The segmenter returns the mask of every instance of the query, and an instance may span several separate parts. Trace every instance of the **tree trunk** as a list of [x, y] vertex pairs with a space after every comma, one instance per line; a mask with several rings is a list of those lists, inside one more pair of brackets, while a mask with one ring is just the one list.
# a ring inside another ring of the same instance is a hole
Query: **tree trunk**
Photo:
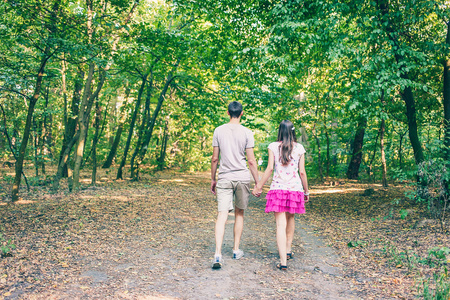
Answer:
[[168, 125], [169, 123], [168, 118], [165, 123], [165, 126], [163, 135], [163, 139], [161, 145], [160, 158], [159, 156], [158, 162], [159, 166], [159, 170], [162, 171], [164, 169], [165, 153], [166, 155], [167, 143], [169, 138], [168, 129]]
[[143, 76], [141, 86], [138, 92], [138, 95], [130, 124], [130, 126], [127, 141], [125, 147], [124, 152], [121, 163], [119, 167], [117, 175], [117, 179], [123, 179], [122, 172], [123, 168], [125, 165], [128, 152], [131, 144], [131, 140], [133, 135], [134, 128], [139, 110], [142, 97], [142, 94], [144, 90], [147, 80], [148, 73]]
[[365, 131], [367, 124], [367, 119], [362, 116], [358, 122], [357, 128], [352, 146], [352, 155], [350, 163], [347, 172], [347, 179], [358, 179], [360, 165], [362, 160], [362, 151]]
[[[95, 130], [95, 132], [92, 144], [90, 149], [88, 155], [86, 155], [83, 163], [82, 164], [82, 169], [87, 162], [88, 162], [91, 157], [93, 150], [93, 144], [97, 145], [100, 138], [101, 138], [106, 122], [106, 117], [108, 112], [109, 102], [111, 98], [109, 97], [108, 96], [108, 101], [105, 107], [105, 112], [103, 117], [103, 119], [101, 115], [98, 117], [100, 121], [99, 125], [98, 123], [99, 128], [98, 129], [98, 134]], [[94, 129], [97, 130], [95, 123], [95, 119], [94, 122]], [[97, 107], [98, 101], [96, 101], [96, 110], [97, 112]], [[97, 114], [96, 117], [97, 119]]]
[[[85, 142], [85, 137], [87, 134], [87, 121], [89, 117], [92, 103], [90, 103], [92, 90], [91, 89], [95, 67], [94, 61], [91, 61], [89, 65], [88, 75], [85, 83], [84, 88], [83, 94], [81, 102], [79, 106], [78, 123], [78, 138], [74, 155], [74, 161], [73, 182], [75, 190], [79, 190], [80, 185], [79, 181], [80, 175], [81, 164], [84, 152]], [[93, 22], [93, 0], [86, 0], [86, 14], [87, 20], [86, 20], [88, 40], [88, 44], [92, 44], [92, 38], [94, 30], [92, 26]], [[71, 191], [70, 185], [69, 181], [69, 188]]]
[[93, 62], [92, 62], [89, 68], [88, 76], [83, 94], [83, 98], [80, 107], [80, 111], [78, 119], [79, 137], [76, 148], [74, 168], [73, 177], [74, 189], [79, 191], [80, 185], [80, 174], [87, 134], [88, 126], [90, 115], [91, 109], [94, 101], [98, 96], [101, 89], [105, 81], [106, 75], [104, 70], [101, 71], [99, 75], [99, 81], [95, 92], [91, 95], [91, 86], [93, 77], [93, 73], [95, 66]]
[[383, 187], [388, 187], [387, 178], [387, 170], [385, 154], [384, 147], [384, 143], [385, 125], [385, 121], [386, 120], [382, 119], [380, 129], [380, 144], [381, 152], [382, 172], [382, 183]]
[[150, 75], [150, 79], [147, 88], [146, 98], [144, 112], [144, 116], [142, 119], [141, 125], [138, 134], [138, 140], [135, 148], [130, 162], [131, 170], [131, 178], [134, 180], [138, 180], [136, 172], [136, 167], [135, 160], [143, 145], [143, 142], [146, 135], [146, 131], [145, 128], [149, 121], [150, 117], [150, 108], [151, 96], [153, 84], [153, 73], [151, 70]]
[[47, 151], [47, 155], [50, 160], [53, 160], [54, 156], [54, 143], [52, 131], [53, 118], [53, 114], [51, 113], [46, 113], [44, 121], [44, 124], [45, 136], [43, 137], [45, 142]]
[[[3, 132], [6, 137], [11, 153], [16, 161], [17, 161], [17, 156], [16, 152], [17, 152], [16, 148], [11, 139], [8, 133], [7, 127], [8, 128], [6, 120], [6, 115], [5, 111], [3, 107], [0, 102], [0, 109], [2, 112], [4, 128], [4, 132]], [[22, 176], [23, 176], [26, 183], [28, 192], [30, 191], [30, 187], [28, 183], [27, 178], [23, 172], [22, 170]]]
[[[43, 167], [43, 153], [45, 130], [43, 127], [43, 122], [40, 120], [36, 120], [36, 119], [33, 115], [33, 148], [35, 172], [35, 176], [39, 178], [39, 170], [42, 166], [43, 171], [43, 175], [45, 171], [45, 167]], [[38, 119], [42, 118], [39, 115]]]
[[[74, 90], [72, 98], [71, 107], [71, 113], [69, 117], [67, 110], [67, 97], [64, 97], [64, 126], [65, 124], [64, 136], [61, 151], [60, 151], [58, 167], [60, 166], [63, 168], [61, 176], [66, 177], [68, 176], [68, 166], [67, 164], [68, 158], [65, 159], [65, 163], [61, 165], [60, 163], [63, 159], [66, 149], [73, 138], [76, 132], [76, 127], [78, 122], [79, 106], [83, 84], [85, 72], [79, 67], [77, 76], [75, 80], [74, 86]], [[63, 81], [63, 93], [65, 96], [66, 85], [64, 80]], [[73, 145], [73, 143], [68, 152], [69, 156]], [[63, 74], [65, 70], [65, 67], [63, 67]], [[56, 173], [60, 172], [57, 169]], [[63, 76], [63, 80], [65, 78], [65, 76]]]
[[55, 193], [58, 190], [59, 186], [59, 182], [63, 175], [64, 170], [63, 166], [66, 165], [69, 157], [70, 152], [73, 146], [77, 141], [79, 137], [79, 131], [76, 132], [76, 133], [68, 144], [63, 154], [58, 166], [57, 172], [54, 179], [52, 188]]
[[101, 111], [98, 98], [97, 96], [96, 107], [96, 111], [94, 127], [95, 128], [95, 132], [92, 145], [92, 175], [91, 184], [95, 186], [96, 185], [97, 165], [97, 155], [96, 148], [99, 137], [100, 132], [101, 116]]
[[313, 133], [318, 149], [318, 157], [317, 166], [318, 164], [319, 177], [322, 182], [323, 179], [323, 171], [322, 164], [321, 149], [320, 140], [317, 135]]
[[404, 133], [399, 132], [399, 148], [398, 153], [399, 159], [398, 163], [400, 168], [403, 169], [403, 142], [404, 138], [408, 131], [407, 129]]
[[[406, 87], [402, 93], [401, 92], [402, 97], [405, 102], [406, 106], [406, 114], [408, 122], [409, 136], [412, 148], [413, 148], [416, 165], [417, 164], [421, 163], [424, 159], [421, 143], [418, 135], [416, 115], [415, 103], [411, 87]], [[405, 73], [404, 75], [400, 76], [405, 79], [408, 79], [408, 77]]]
[[[444, 118], [444, 126], [445, 130], [444, 143], [444, 158], [447, 162], [448, 165], [450, 165], [450, 62], [449, 53], [447, 53], [447, 57], [443, 63], [443, 96]], [[447, 24], [447, 31], [446, 44], [450, 47], [450, 20]]]
[[328, 131], [325, 128], [325, 133], [327, 146], [326, 151], [326, 177], [329, 177], [330, 171], [330, 139]]
[[12, 190], [12, 202], [19, 200], [19, 190], [23, 168], [23, 164], [25, 156], [27, 144], [29, 139], [33, 115], [36, 104], [40, 94], [45, 67], [50, 57], [48, 54], [49, 48], [47, 47], [44, 52], [44, 56], [41, 61], [36, 80], [35, 89], [33, 95], [30, 99], [25, 126], [23, 137], [19, 150], [15, 166], [15, 177]]
[[126, 120], [126, 108], [128, 101], [129, 95], [131, 90], [128, 86], [125, 91], [125, 100], [120, 109], [119, 120], [119, 122], [116, 133], [107, 158], [105, 162], [102, 167], [103, 168], [108, 168], [111, 166], [115, 156], [116, 156], [117, 151], [120, 141], [123, 130], [124, 124]]
[[32, 128], [33, 136], [33, 158], [35, 170], [35, 177], [38, 177], [39, 175], [38, 153], [38, 125], [36, 120], [33, 116], [33, 122], [32, 120], [33, 126], [32, 125], [33, 129]]
[[48, 112], [49, 94], [49, 87], [47, 87], [47, 91], [45, 99], [44, 114], [43, 120], [38, 128], [40, 128], [41, 129], [38, 136], [38, 146], [37, 144], [38, 151], [39, 157], [38, 155], [38, 159], [39, 167], [40, 165], [42, 171], [42, 175], [45, 175], [45, 145], [47, 134], [47, 126], [48, 128], [47, 121], [48, 117], [47, 116]]
[[[109, 147], [113, 146], [116, 129], [118, 126], [120, 119], [118, 115], [117, 102], [118, 104], [119, 93], [117, 93], [117, 94], [113, 99], [111, 107], [111, 112], [110, 110], [109, 117], [108, 126], [109, 128], [107, 136], [108, 136], [108, 143]], [[123, 102], [121, 106], [122, 108], [124, 103]]]
[[32, 132], [33, 140], [33, 158], [35, 169], [35, 178], [39, 177], [39, 169], [41, 164], [40, 155], [41, 142], [42, 126], [43, 124], [41, 120], [42, 116], [38, 116], [36, 119], [36, 116], [33, 116], [33, 122], [32, 120], [33, 126]]
[[83, 94], [81, 102], [79, 106], [78, 123], [79, 138], [77, 142], [75, 155], [74, 158], [74, 167], [73, 180], [75, 185], [75, 189], [79, 189], [79, 180], [81, 163], [83, 155], [85, 144], [85, 136], [87, 132], [87, 124], [85, 123], [85, 119], [88, 114], [90, 114], [90, 105], [89, 100], [93, 98], [90, 97], [91, 87], [95, 66], [94, 62], [91, 62], [89, 66], [88, 76], [85, 83]]
[[378, 133], [374, 144], [374, 148], [372, 157], [368, 165], [368, 172], [369, 180], [371, 183], [374, 179], [372, 178], [373, 174], [373, 166], [374, 160], [376, 156], [377, 148], [378, 139], [380, 135], [381, 130], [378, 130]]
[[102, 167], [103, 168], [108, 168], [111, 166], [115, 156], [116, 155], [118, 146], [120, 142], [121, 137], [123, 130], [124, 122], [120, 122], [117, 129], [113, 143], [110, 150], [107, 158], [105, 162]]
[[16, 155], [17, 150], [10, 137], [8, 133], [8, 128], [6, 114], [2, 104], [0, 102], [0, 110], [2, 111], [3, 123], [3, 128], [4, 132], [3, 132], [7, 139], [10, 150], [15, 160], [17, 160], [17, 153]]

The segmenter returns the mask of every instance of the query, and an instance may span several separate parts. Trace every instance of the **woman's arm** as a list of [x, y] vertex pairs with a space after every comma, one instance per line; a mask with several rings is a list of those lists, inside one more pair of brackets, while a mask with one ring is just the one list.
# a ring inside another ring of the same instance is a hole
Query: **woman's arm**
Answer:
[[262, 178], [255, 186], [252, 193], [254, 196], [258, 197], [260, 196], [262, 192], [262, 188], [271, 175], [273, 170], [274, 162], [274, 155], [272, 151], [273, 150], [268, 149], [268, 155], [269, 153], [268, 160], [268, 164], [266, 169], [262, 177]]
[[309, 190], [308, 186], [307, 177], [305, 169], [305, 156], [306, 155], [302, 154], [299, 161], [299, 175], [302, 182], [303, 187], [305, 195], [305, 202], [308, 202], [309, 200]]

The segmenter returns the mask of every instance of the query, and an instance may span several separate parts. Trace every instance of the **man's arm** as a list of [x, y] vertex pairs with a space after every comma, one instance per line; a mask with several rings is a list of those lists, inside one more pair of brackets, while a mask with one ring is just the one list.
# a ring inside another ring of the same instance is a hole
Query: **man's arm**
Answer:
[[219, 147], [213, 147], [213, 154], [211, 160], [211, 191], [215, 196], [216, 192], [216, 185], [217, 183], [216, 178], [217, 166], [218, 166], [220, 150]]
[[255, 181], [255, 185], [258, 184], [259, 180], [259, 177], [257, 168], [257, 164], [256, 159], [254, 155], [254, 149], [252, 148], [247, 148], [246, 151], [247, 160], [249, 167], [251, 173]]

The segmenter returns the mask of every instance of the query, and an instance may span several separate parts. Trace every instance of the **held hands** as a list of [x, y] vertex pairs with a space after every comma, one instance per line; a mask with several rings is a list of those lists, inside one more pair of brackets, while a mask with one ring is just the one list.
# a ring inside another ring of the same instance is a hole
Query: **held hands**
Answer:
[[262, 193], [262, 187], [260, 187], [257, 185], [255, 185], [253, 191], [252, 190], [252, 195], [254, 195], [256, 197], [260, 197]]

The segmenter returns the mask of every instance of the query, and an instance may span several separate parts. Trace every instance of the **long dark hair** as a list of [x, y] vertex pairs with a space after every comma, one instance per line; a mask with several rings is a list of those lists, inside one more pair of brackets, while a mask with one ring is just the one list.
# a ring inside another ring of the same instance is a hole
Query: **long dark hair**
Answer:
[[296, 142], [296, 137], [293, 123], [289, 120], [285, 120], [280, 123], [277, 140], [281, 142], [280, 146], [280, 161], [283, 165], [287, 165], [291, 158], [291, 154], [294, 146], [294, 142]]

